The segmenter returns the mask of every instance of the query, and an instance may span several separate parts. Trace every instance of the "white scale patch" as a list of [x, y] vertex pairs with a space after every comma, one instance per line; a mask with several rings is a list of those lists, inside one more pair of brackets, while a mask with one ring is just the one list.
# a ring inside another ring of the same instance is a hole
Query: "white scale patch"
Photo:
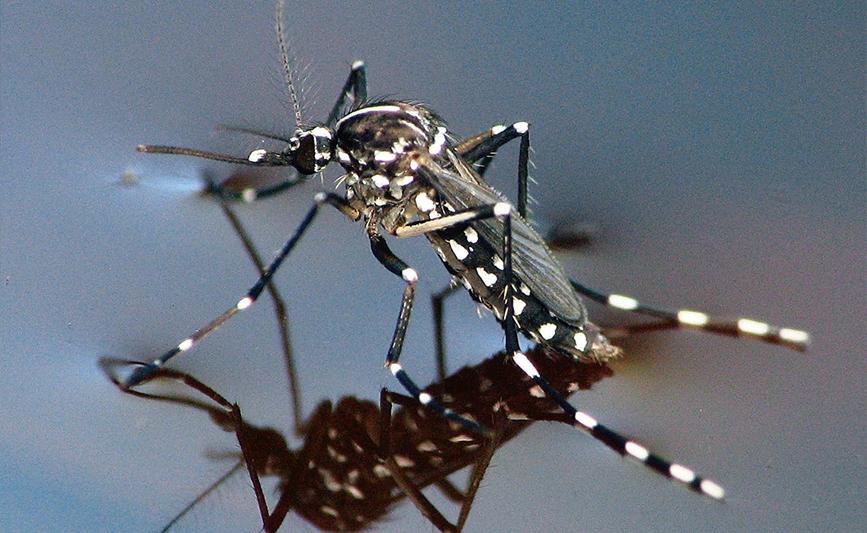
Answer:
[[526, 302], [513, 296], [513, 311], [516, 316], [520, 316], [526, 306]]
[[585, 351], [587, 344], [587, 336], [582, 332], [575, 333], [573, 338], [576, 348], [581, 351]]
[[258, 149], [250, 152], [248, 156], [248, 161], [255, 163], [263, 159], [267, 156], [267, 150], [262, 149]]
[[402, 468], [412, 468], [417, 464], [413, 460], [403, 455], [394, 455], [395, 462]]
[[768, 334], [770, 327], [768, 324], [748, 319], [739, 319], [737, 325], [739, 330], [745, 333], [761, 336]]
[[504, 263], [501, 257], [497, 255], [494, 255], [492, 259], [492, 265], [499, 270], [503, 270], [504, 268]]
[[476, 243], [478, 240], [478, 234], [473, 228], [468, 226], [464, 231], [464, 235], [469, 243]]
[[432, 452], [437, 451], [436, 445], [432, 441], [428, 440], [417, 445], [417, 450], [423, 452]]
[[523, 352], [517, 352], [513, 354], [513, 360], [526, 375], [531, 378], [537, 378], [541, 376], [538, 371], [535, 367], [529, 360]]
[[452, 251], [458, 260], [462, 260], [466, 259], [469, 255], [469, 250], [468, 250], [456, 241], [452, 240], [448, 241]]
[[703, 492], [709, 496], [718, 500], [724, 498], [725, 492], [723, 488], [719, 485], [709, 480], [701, 480], [700, 487]]
[[393, 152], [400, 154], [400, 153], [404, 153], [406, 147], [410, 145], [410, 143], [405, 137], [400, 137], [397, 141], [393, 143], [392, 148]]
[[539, 333], [543, 339], [548, 340], [552, 339], [556, 333], [557, 329], [556, 325], [552, 323], [548, 323], [543, 325], [539, 327]]
[[445, 138], [446, 130], [444, 127], [438, 127], [437, 133], [435, 135], [433, 144], [430, 146], [429, 151], [430, 155], [436, 155], [440, 153], [442, 149], [446, 142], [446, 136]]
[[397, 185], [403, 187], [413, 182], [414, 178], [413, 174], [408, 174], [396, 179], [395, 182]]
[[498, 279], [496, 275], [488, 272], [482, 267], [477, 267], [476, 271], [483, 283], [488, 287], [493, 287], [496, 283]]
[[435, 207], [434, 203], [428, 195], [424, 191], [415, 197], [415, 202], [418, 208], [423, 212], [427, 213], [433, 211]]
[[672, 477], [684, 483], [691, 483], [695, 478], [695, 473], [689, 469], [680, 465], [676, 464], [672, 464], [669, 469], [669, 472]]
[[625, 451], [630, 455], [641, 461], [645, 461], [649, 456], [649, 451], [644, 447], [638, 444], [633, 441], [627, 441], [625, 445]]
[[677, 312], [677, 318], [679, 322], [686, 325], [697, 326], [699, 327], [707, 325], [709, 318], [705, 313], [687, 310], [681, 310]]
[[608, 296], [608, 303], [610, 306], [625, 310], [632, 310], [636, 309], [639, 305], [638, 301], [633, 298], [621, 295], [616, 294], [612, 294]]
[[574, 416], [575, 420], [584, 427], [588, 429], [592, 429], [596, 427], [598, 423], [594, 418], [587, 414], [581, 411], [577, 411]]
[[809, 342], [809, 334], [804, 331], [788, 328], [782, 328], [779, 332], [780, 338], [787, 341], [805, 344]]
[[383, 189], [389, 186], [390, 180], [385, 176], [379, 174], [375, 174], [370, 178], [373, 183], [376, 187], [383, 188]]
[[374, 159], [379, 162], [389, 162], [393, 161], [397, 158], [396, 154], [391, 152], [375, 150], [374, 155]]

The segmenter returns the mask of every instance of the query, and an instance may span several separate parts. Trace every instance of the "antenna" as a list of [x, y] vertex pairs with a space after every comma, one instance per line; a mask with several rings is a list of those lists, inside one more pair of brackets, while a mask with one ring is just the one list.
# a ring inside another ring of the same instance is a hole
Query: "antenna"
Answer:
[[281, 59], [290, 96], [297, 127], [301, 129], [303, 121], [300, 104], [296, 89], [293, 73], [294, 71], [288, 50], [287, 43], [284, 36], [284, 31], [282, 22], [283, 0], [277, 2], [276, 15], [276, 29], [280, 51]]

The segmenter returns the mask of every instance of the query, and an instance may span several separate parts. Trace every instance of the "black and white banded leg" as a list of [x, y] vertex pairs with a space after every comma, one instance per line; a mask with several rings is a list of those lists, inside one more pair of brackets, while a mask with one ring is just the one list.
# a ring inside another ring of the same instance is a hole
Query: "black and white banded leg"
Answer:
[[[747, 318], [728, 319], [712, 316], [703, 312], [685, 309], [671, 311], [645, 305], [634, 298], [619, 294], [602, 292], [572, 280], [572, 285], [577, 292], [595, 301], [615, 308], [658, 318], [660, 322], [615, 328], [618, 335], [680, 328], [696, 328], [712, 333], [735, 337], [749, 337], [765, 342], [782, 345], [800, 351], [806, 350], [810, 341], [809, 334], [803, 330], [774, 326], [767, 323]], [[518, 122], [509, 127], [497, 126], [470, 138], [457, 145], [456, 150], [466, 162], [473, 164], [479, 173], [483, 174], [492, 160], [497, 149], [513, 139], [521, 138], [518, 175], [518, 214], [527, 219], [529, 144], [529, 129], [526, 122]], [[435, 321], [441, 321], [443, 299], [454, 291], [451, 287], [432, 295]], [[438, 354], [442, 353], [442, 333], [437, 331]]]
[[620, 434], [601, 424], [592, 416], [575, 408], [549, 385], [526, 355], [522, 352], [517, 352], [512, 356], [515, 363], [550, 397], [562, 408], [565, 417], [556, 415], [546, 416], [536, 416], [531, 419], [564, 422], [586, 431], [592, 436], [621, 455], [630, 457], [639, 461], [651, 469], [670, 479], [681, 483], [693, 491], [716, 500], [724, 500], [725, 490], [714, 481], [699, 476], [691, 469], [680, 464], [671, 462], [651, 452], [643, 445]]
[[695, 328], [712, 333], [735, 337], [750, 337], [767, 343], [778, 344], [800, 351], [806, 350], [811, 339], [807, 332], [791, 328], [783, 328], [747, 318], [729, 319], [714, 317], [702, 312], [684, 309], [676, 311], [670, 311], [648, 306], [631, 297], [613, 293], [604, 293], [590, 288], [575, 281], [571, 282], [576, 291], [590, 299], [608, 306], [661, 319], [662, 322], [615, 328], [626, 334], [650, 330], [685, 328]]
[[521, 121], [508, 126], [496, 125], [485, 131], [458, 143], [454, 148], [456, 153], [467, 162], [472, 164], [479, 176], [483, 177], [499, 148], [515, 139], [520, 138], [518, 170], [518, 201], [516, 206], [519, 214], [523, 217], [527, 217], [529, 169], [529, 123]]
[[[353, 220], [358, 220], [362, 215], [339, 196], [327, 193], [320, 193], [315, 196], [315, 201], [297, 229], [259, 279], [243, 298], [229, 309], [150, 363], [137, 367], [129, 376], [119, 381], [120, 386], [129, 389], [141, 383], [176, 355], [190, 350], [202, 339], [238, 313], [247, 309], [255, 303], [276, 272], [310, 225], [322, 206], [331, 205]], [[368, 225], [371, 247], [374, 255], [388, 270], [402, 278], [407, 284], [402, 300], [399, 317], [386, 360], [386, 365], [408, 392], [421, 403], [446, 418], [462, 424], [469, 429], [485, 434], [490, 434], [489, 430], [445, 407], [419, 388], [398, 362], [411, 312], [415, 287], [418, 277], [417, 272], [392, 253], [372, 222]], [[486, 206], [451, 215], [435, 221], [440, 228], [450, 224], [463, 223], [495, 216], [496, 206]], [[425, 228], [426, 222], [413, 226], [404, 226], [397, 236], [408, 236], [424, 233], [413, 228]], [[500, 206], [512, 207], [504, 203]]]
[[178, 354], [190, 350], [202, 339], [238, 313], [245, 310], [254, 304], [288, 255], [294, 248], [323, 205], [331, 205], [353, 220], [358, 220], [361, 214], [347, 203], [343, 198], [331, 193], [318, 193], [314, 198], [314, 204], [309, 210], [296, 230], [254, 285], [236, 304], [150, 363], [139, 367], [119, 383], [127, 389], [137, 385], [149, 377], [152, 373]]
[[[293, 423], [296, 435], [301, 435], [303, 431], [302, 424], [303, 420], [298, 372], [296, 368], [290, 336], [288, 315], [284, 301], [275, 284], [270, 282], [266, 285], [273, 304], [286, 369], [290, 395], [290, 404], [293, 415]], [[206, 187], [205, 192], [215, 196], [220, 206], [240, 240], [247, 254], [260, 276], [265, 274], [266, 270], [260, 255], [246, 230], [228, 201], [226, 192], [211, 175], [205, 174]]]

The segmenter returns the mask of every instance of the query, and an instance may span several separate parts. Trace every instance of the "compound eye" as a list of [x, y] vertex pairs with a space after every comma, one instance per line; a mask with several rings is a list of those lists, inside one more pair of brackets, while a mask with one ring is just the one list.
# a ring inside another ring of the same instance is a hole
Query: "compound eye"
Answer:
[[326, 128], [316, 128], [310, 131], [298, 134], [290, 146], [292, 164], [301, 174], [312, 174], [323, 170], [331, 160], [332, 148], [332, 135]]
[[316, 145], [315, 140], [312, 135], [304, 134], [298, 138], [298, 143], [292, 154], [292, 165], [302, 174], [312, 174], [318, 171], [317, 169], [315, 153], [316, 153]]

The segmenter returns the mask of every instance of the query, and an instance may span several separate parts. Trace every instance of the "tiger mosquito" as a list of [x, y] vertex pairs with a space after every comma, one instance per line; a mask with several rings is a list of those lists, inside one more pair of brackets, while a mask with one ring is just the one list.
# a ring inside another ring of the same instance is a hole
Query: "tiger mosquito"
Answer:
[[[606, 427], [590, 415], [575, 408], [553, 388], [519, 346], [518, 333], [575, 361], [606, 360], [617, 352], [598, 349], [607, 343], [599, 328], [588, 320], [580, 295], [619, 309], [659, 318], [668, 327], [690, 327], [731, 336], [746, 336], [804, 351], [810, 335], [802, 330], [777, 327], [751, 319], [724, 320], [693, 310], [668, 311], [645, 305], [632, 297], [598, 291], [569, 279], [539, 234], [527, 223], [526, 213], [529, 149], [529, 126], [525, 121], [494, 128], [461, 154], [455, 150], [459, 143], [447, 130], [444, 120], [423, 104], [401, 100], [368, 100], [364, 62], [355, 62], [338, 99], [324, 124], [306, 127], [292, 81], [293, 72], [283, 35], [281, 7], [278, 3], [277, 28], [281, 54], [298, 126], [292, 137], [266, 136], [287, 142], [283, 150], [257, 149], [242, 157], [171, 146], [139, 145], [139, 152], [185, 155], [244, 165], [264, 167], [291, 167], [298, 174], [286, 183], [287, 188], [337, 162], [346, 173], [340, 178], [346, 194], [319, 192], [303, 220], [257, 282], [235, 305], [147, 365], [139, 367], [120, 383], [125, 389], [138, 385], [177, 354], [188, 350], [225, 322], [254, 303], [320, 211], [327, 204], [354, 221], [363, 221], [374, 258], [405, 283], [397, 321], [384, 364], [412, 397], [445, 418], [486, 436], [490, 429], [447, 408], [432, 395], [418, 387], [399, 361], [414, 299], [418, 273], [390, 250], [382, 232], [400, 238], [425, 235], [449, 272], [466, 288], [473, 298], [492, 312], [505, 331], [505, 348], [512, 361], [536, 383], [578, 427], [622, 455], [632, 457], [658, 473], [712, 499], [721, 500], [725, 494], [723, 487], [686, 467], [654, 455], [646, 447]], [[497, 146], [520, 137], [517, 208], [488, 185], [473, 166], [475, 161], [487, 161]]]

